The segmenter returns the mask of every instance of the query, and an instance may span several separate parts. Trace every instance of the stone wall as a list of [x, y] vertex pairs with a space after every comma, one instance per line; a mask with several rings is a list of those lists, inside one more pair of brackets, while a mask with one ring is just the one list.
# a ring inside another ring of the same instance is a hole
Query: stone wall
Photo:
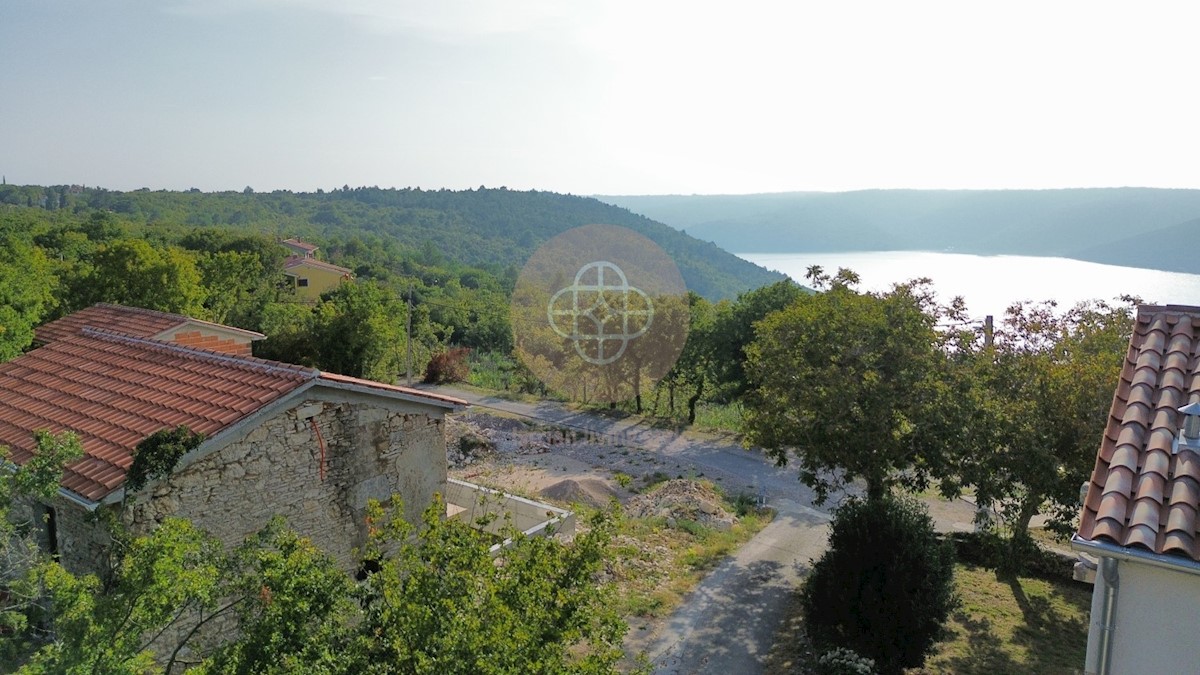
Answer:
[[368, 499], [386, 499], [397, 493], [405, 500], [405, 517], [414, 523], [446, 481], [445, 445], [440, 418], [417, 406], [368, 396], [332, 395], [313, 388], [312, 397], [262, 421], [233, 442], [179, 466], [167, 480], [151, 484], [130, 500], [127, 519], [135, 532], [145, 531], [167, 516], [185, 517], [232, 547], [259, 530], [275, 515], [285, 516], [290, 527], [308, 538], [350, 570], [355, 564], [353, 551], [364, 543], [366, 534], [365, 509]]

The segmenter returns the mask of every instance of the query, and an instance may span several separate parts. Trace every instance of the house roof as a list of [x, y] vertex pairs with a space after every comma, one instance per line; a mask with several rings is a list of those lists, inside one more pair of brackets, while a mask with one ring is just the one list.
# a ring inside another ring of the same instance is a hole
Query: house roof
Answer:
[[239, 334], [251, 340], [265, 339], [264, 334], [196, 319], [187, 316], [134, 307], [102, 303], [97, 304], [43, 325], [35, 330], [35, 341], [39, 344], [45, 344], [72, 335], [78, 335], [84, 327], [110, 330], [135, 337], [152, 338], [170, 330], [190, 325], [207, 327], [222, 332]]
[[311, 258], [293, 255], [286, 258], [283, 267], [286, 272], [298, 267], [309, 267], [326, 270], [345, 275], [351, 275], [353, 270], [328, 263]]
[[1139, 311], [1084, 504], [1078, 536], [1089, 541], [1104, 541], [1131, 549], [1200, 561], [1200, 518], [1200, 454], [1184, 447], [1173, 455], [1173, 445], [1182, 417], [1176, 409], [1200, 398], [1200, 308], [1184, 306], [1142, 306]]
[[287, 247], [304, 251], [308, 253], [315, 252], [319, 247], [313, 244], [294, 238], [290, 238], [280, 242]]
[[45, 345], [0, 365], [0, 444], [12, 448], [11, 459], [20, 465], [32, 457], [34, 430], [75, 431], [81, 442], [85, 456], [66, 467], [61, 487], [93, 503], [121, 488], [137, 445], [153, 432], [182, 425], [212, 438], [268, 406], [310, 386], [324, 386], [407, 400], [445, 408], [464, 407], [465, 401], [417, 390], [333, 374], [324, 374], [311, 368], [184, 346], [144, 336], [148, 332], [162, 332], [152, 320], [132, 326], [140, 335], [91, 326], [73, 314], [63, 326], [79, 326], [76, 332], [54, 329], [43, 334]]

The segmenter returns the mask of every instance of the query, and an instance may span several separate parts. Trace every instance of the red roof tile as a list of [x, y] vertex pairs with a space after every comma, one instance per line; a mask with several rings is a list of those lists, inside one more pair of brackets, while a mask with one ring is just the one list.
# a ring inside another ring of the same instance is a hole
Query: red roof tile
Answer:
[[210, 437], [319, 376], [315, 369], [185, 347], [84, 326], [77, 335], [68, 334], [0, 366], [0, 443], [12, 448], [12, 460], [22, 464], [32, 455], [34, 430], [75, 431], [79, 436], [86, 456], [66, 468], [62, 487], [96, 502], [122, 485], [137, 443], [156, 431], [181, 424]]
[[210, 327], [217, 330], [241, 333], [253, 340], [265, 338], [262, 334], [233, 327], [200, 320], [186, 316], [135, 307], [99, 303], [36, 328], [35, 337], [37, 344], [45, 344], [72, 335], [79, 335], [84, 326], [111, 331], [142, 338], [150, 338], [169, 330], [190, 324]]
[[1078, 536], [1086, 540], [1106, 540], [1114, 544], [1200, 561], [1200, 517], [1200, 454], [1184, 447], [1174, 454], [1172, 448], [1182, 416], [1176, 409], [1200, 397], [1200, 308], [1179, 306], [1142, 306], [1139, 311], [1127, 355], [1084, 504]]

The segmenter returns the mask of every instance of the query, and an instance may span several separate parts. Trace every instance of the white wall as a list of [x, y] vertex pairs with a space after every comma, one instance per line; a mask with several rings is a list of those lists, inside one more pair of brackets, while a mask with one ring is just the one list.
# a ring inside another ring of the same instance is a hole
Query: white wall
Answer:
[[[1131, 561], [1119, 561], [1119, 590], [1116, 603], [1115, 630], [1113, 637], [1111, 674], [1120, 675], [1200, 673], [1200, 575], [1176, 572]], [[1092, 610], [1087, 666], [1087, 673], [1095, 672], [1100, 621], [1098, 600], [1106, 586], [1098, 575]]]

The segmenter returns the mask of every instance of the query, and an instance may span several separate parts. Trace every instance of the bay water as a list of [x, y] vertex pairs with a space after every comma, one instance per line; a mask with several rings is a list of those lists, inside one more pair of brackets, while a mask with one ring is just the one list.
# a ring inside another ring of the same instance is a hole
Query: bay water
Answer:
[[965, 298], [970, 316], [999, 315], [1013, 302], [1023, 300], [1035, 301], [1054, 300], [1064, 309], [1082, 300], [1098, 299], [1111, 301], [1122, 295], [1138, 296], [1146, 303], [1200, 306], [1200, 275], [1093, 263], [1064, 258], [1003, 255], [987, 256], [953, 253], [918, 251], [886, 251], [881, 252], [807, 253], [737, 253], [739, 257], [785, 274], [801, 284], [807, 285], [805, 274], [810, 265], [819, 265], [831, 276], [839, 268], [849, 268], [861, 276], [860, 291], [886, 291], [892, 284], [920, 277], [929, 277], [941, 301], [946, 302], [956, 295]]

